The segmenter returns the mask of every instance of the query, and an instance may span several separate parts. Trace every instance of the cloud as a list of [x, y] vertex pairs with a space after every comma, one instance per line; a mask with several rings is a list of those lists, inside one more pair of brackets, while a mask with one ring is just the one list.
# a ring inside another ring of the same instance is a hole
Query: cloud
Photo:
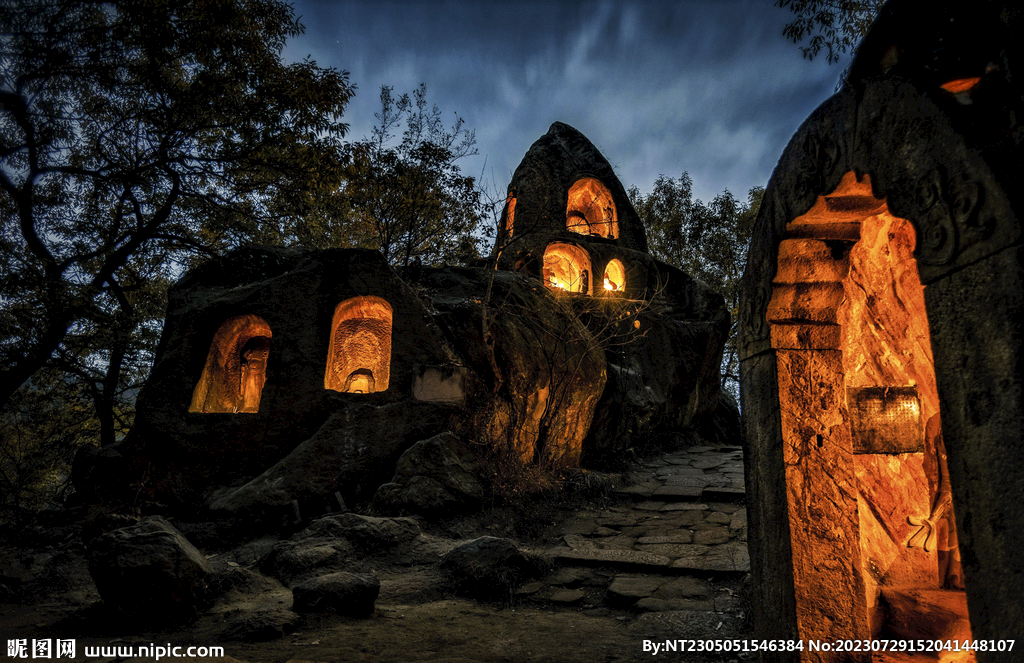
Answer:
[[287, 54], [312, 52], [319, 63], [350, 70], [359, 90], [346, 115], [356, 138], [368, 133], [378, 106], [377, 91], [381, 84], [394, 85], [396, 93], [411, 92], [420, 82], [427, 83], [428, 99], [447, 115], [455, 111], [476, 131], [480, 156], [463, 162], [463, 171], [477, 176], [485, 163], [502, 189], [528, 148], [556, 119], [574, 125], [605, 152], [624, 184], [648, 190], [659, 173], [674, 176], [690, 171], [697, 195], [707, 200], [727, 187], [740, 197], [752, 186], [764, 184], [789, 138], [807, 115], [830, 94], [842, 69], [800, 59], [799, 50], [780, 35], [789, 14], [761, 0], [546, 2], [531, 0], [497, 3], [473, 0], [461, 2], [297, 3], [297, 11], [306, 16], [307, 33], [289, 45]]

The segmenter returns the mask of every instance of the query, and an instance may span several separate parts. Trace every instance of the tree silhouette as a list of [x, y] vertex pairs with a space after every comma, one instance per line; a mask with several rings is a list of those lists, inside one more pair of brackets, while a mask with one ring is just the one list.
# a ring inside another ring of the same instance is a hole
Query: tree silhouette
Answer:
[[764, 191], [762, 187], [751, 188], [745, 203], [738, 200], [727, 189], [707, 204], [692, 197], [692, 180], [685, 171], [678, 179], [659, 175], [651, 193], [643, 196], [635, 186], [629, 189], [628, 194], [647, 231], [650, 253], [658, 259], [679, 268], [713, 288], [723, 295], [732, 315], [732, 325], [724, 352], [722, 369], [725, 386], [734, 396], [738, 396], [738, 349], [736, 343], [738, 327], [739, 285], [745, 267], [747, 252], [753, 226]]
[[276, 226], [278, 218], [300, 209], [314, 191], [338, 173], [340, 141], [346, 127], [338, 120], [352, 92], [345, 72], [321, 68], [309, 60], [286, 66], [279, 57], [286, 39], [302, 32], [290, 5], [276, 0], [217, 0], [201, 3], [173, 0], [127, 0], [109, 3], [26, 0], [4, 3], [0, 18], [0, 218], [2, 226], [0, 277], [0, 405], [48, 362], [57, 362], [101, 392], [108, 403], [122, 382], [118, 363], [146, 351], [145, 330], [161, 314], [145, 304], [154, 283], [172, 279], [196, 259], [258, 235], [262, 226]]
[[788, 8], [796, 15], [796, 19], [784, 27], [783, 34], [797, 44], [808, 38], [808, 45], [800, 47], [803, 56], [810, 60], [825, 49], [828, 65], [837, 62], [842, 54], [855, 49], [868, 30], [884, 4], [884, 0], [777, 0], [775, 6], [782, 8]]
[[[390, 265], [405, 268], [416, 262], [435, 264], [460, 262], [479, 255], [476, 234], [482, 220], [481, 194], [473, 177], [463, 175], [457, 161], [475, 153], [475, 132], [465, 129], [463, 120], [457, 116], [451, 128], [445, 128], [438, 106], [428, 106], [425, 85], [421, 84], [412, 95], [405, 94], [395, 100], [390, 86], [381, 86], [381, 108], [371, 137], [349, 145], [346, 150], [347, 163], [342, 194], [350, 220], [344, 236], [351, 243], [380, 250]], [[398, 143], [394, 144], [395, 132], [404, 122], [405, 128]]]

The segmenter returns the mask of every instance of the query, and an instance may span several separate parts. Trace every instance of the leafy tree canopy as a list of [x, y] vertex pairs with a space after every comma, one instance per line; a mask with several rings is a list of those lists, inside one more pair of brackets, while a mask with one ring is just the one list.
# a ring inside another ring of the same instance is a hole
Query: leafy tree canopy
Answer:
[[809, 45], [800, 47], [802, 55], [810, 61], [824, 49], [828, 65], [837, 62], [842, 54], [855, 49], [868, 30], [884, 4], [884, 0], [776, 0], [776, 6], [789, 9], [796, 15], [796, 19], [784, 27], [783, 34], [798, 45], [807, 38]]
[[[457, 162], [463, 157], [476, 154], [475, 132], [465, 129], [463, 118], [456, 116], [451, 128], [445, 126], [438, 106], [428, 106], [425, 85], [421, 84], [412, 94], [394, 98], [392, 86], [381, 86], [381, 109], [371, 136], [346, 147], [345, 180], [341, 191], [348, 217], [344, 235], [351, 244], [378, 249], [393, 266], [406, 267], [415, 262], [434, 264], [463, 262], [479, 255], [478, 233], [482, 220], [481, 195], [473, 177], [465, 176]], [[400, 140], [395, 133], [404, 125]]]
[[[6, 0], [0, 12], [0, 222], [2, 226], [0, 277], [0, 404], [53, 357], [72, 359], [80, 347], [92, 347], [92, 355], [75, 359], [79, 374], [97, 377], [114, 368], [114, 356], [139, 352], [138, 332], [156, 313], [142, 304], [154, 283], [171, 279], [193, 260], [259, 235], [260, 224], [277, 225], [277, 219], [301, 208], [319, 187], [337, 183], [341, 139], [347, 127], [338, 120], [352, 92], [346, 72], [322, 68], [311, 61], [285, 65], [279, 56], [286, 39], [302, 32], [290, 5], [278, 0], [122, 0], [107, 3], [52, 0]], [[81, 336], [102, 335], [82, 343]]]
[[678, 179], [659, 175], [651, 193], [643, 196], [634, 185], [627, 192], [647, 232], [649, 250], [655, 258], [679, 268], [721, 293], [732, 314], [733, 322], [723, 359], [722, 369], [727, 389], [738, 397], [738, 356], [736, 340], [740, 285], [754, 223], [764, 191], [763, 187], [751, 188], [746, 202], [739, 201], [727, 189], [708, 203], [693, 198], [691, 177], [685, 171]]

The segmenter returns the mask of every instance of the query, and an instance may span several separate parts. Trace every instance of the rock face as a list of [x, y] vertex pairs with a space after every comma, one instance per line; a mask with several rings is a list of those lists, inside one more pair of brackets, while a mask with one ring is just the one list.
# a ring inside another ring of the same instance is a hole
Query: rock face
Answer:
[[644, 229], [607, 161], [581, 133], [558, 122], [528, 152], [512, 181], [505, 224], [490, 267], [451, 267], [418, 269], [414, 288], [402, 281], [375, 251], [242, 248], [191, 271], [170, 290], [167, 319], [152, 373], [138, 400], [136, 425], [124, 440], [108, 448], [83, 452], [74, 465], [78, 496], [89, 503], [145, 500], [210, 507], [246, 524], [304, 521], [372, 499], [382, 512], [435, 514], [476, 507], [485, 489], [476, 467], [497, 458], [559, 469], [616, 458], [636, 435], [650, 436], [687, 426], [718, 405], [720, 359], [730, 320], [721, 297], [682, 272], [653, 260], [646, 252]]
[[[153, 370], [138, 400], [136, 426], [118, 449], [133, 467], [132, 474], [146, 477], [141, 494], [172, 501], [201, 502], [215, 487], [241, 484], [267, 471], [295, 451], [300, 459], [325, 445], [335, 450], [336, 464], [328, 469], [323, 463], [303, 466], [300, 473], [320, 468], [342, 472], [327, 486], [321, 476], [310, 476], [292, 492], [272, 493], [260, 482], [223, 501], [224, 508], [235, 509], [254, 503], [288, 501], [322, 493], [325, 500], [338, 490], [349, 501], [377, 487], [359, 485], [360, 477], [377, 473], [385, 481], [403, 447], [447, 428], [444, 402], [403, 413], [386, 407], [411, 400], [414, 366], [447, 364], [448, 358], [423, 306], [376, 251], [353, 250], [251, 249], [239, 250], [192, 270], [170, 290], [167, 319]], [[274, 480], [293, 471], [287, 462], [270, 472]], [[104, 486], [84, 482], [83, 490], [103, 493]], [[353, 473], [344, 470], [358, 458]]]
[[[577, 230], [576, 234], [611, 235], [621, 247], [639, 252], [646, 252], [647, 244], [644, 229], [622, 186], [608, 161], [582, 133], [562, 122], [554, 122], [547, 133], [533, 144], [516, 170], [509, 186], [509, 200], [515, 199], [515, 204], [506, 206], [505, 221], [498, 239], [499, 246], [519, 247], [520, 238], [529, 238], [567, 230], [570, 207], [575, 220], [581, 211], [591, 226], [607, 220], [611, 215], [606, 210], [609, 205], [614, 208], [614, 220], [618, 231], [607, 232], [604, 228], [586, 227]], [[584, 193], [583, 206], [571, 204], [573, 186], [584, 180], [597, 180], [602, 191], [592, 190]], [[512, 224], [508, 223], [510, 206], [512, 210]], [[585, 207], [594, 201], [593, 212]], [[601, 199], [606, 191], [607, 200]]]
[[366, 617], [373, 614], [375, 601], [380, 591], [380, 582], [374, 577], [362, 574], [356, 574], [345, 572], [337, 572], [309, 580], [293, 587], [293, 611], [300, 613], [330, 613], [353, 617]]
[[632, 433], [648, 436], [688, 427], [695, 416], [712, 413], [720, 390], [720, 356], [731, 322], [721, 297], [683, 272], [653, 259], [646, 251], [646, 237], [641, 222], [607, 160], [578, 130], [557, 121], [529, 150], [513, 176], [493, 256], [499, 268], [530, 275], [561, 294], [586, 323], [596, 345], [604, 351], [607, 367], [607, 383], [585, 443], [589, 461], [599, 463], [630, 445]]
[[212, 601], [208, 583], [211, 571], [203, 555], [163, 518], [156, 516], [141, 521], [136, 525], [103, 534], [93, 540], [89, 548], [89, 570], [104, 601], [127, 616], [150, 620], [168, 619], [177, 620], [193, 617]]
[[448, 553], [441, 562], [441, 568], [450, 576], [458, 591], [472, 597], [494, 600], [507, 600], [513, 591], [526, 580], [538, 577], [543, 573], [540, 563], [525, 554], [510, 540], [493, 537], [481, 537], [461, 545]]
[[448, 268], [427, 273], [421, 281], [431, 292], [437, 320], [451, 333], [452, 343], [484, 386], [480, 396], [466, 404], [474, 413], [472, 428], [495, 448], [507, 450], [528, 463], [536, 462], [555, 467], [578, 466], [584, 442], [607, 378], [603, 348], [568, 300], [550, 291], [537, 282], [514, 273], [467, 268]]
[[288, 510], [293, 499], [317, 513], [314, 505], [330, 505], [335, 492], [341, 493], [349, 504], [368, 495], [387, 478], [395, 458], [406, 447], [423, 437], [445, 428], [451, 415], [450, 408], [442, 404], [407, 402], [379, 406], [357, 405], [336, 412], [309, 438], [301, 443], [286, 456], [258, 476], [241, 487], [218, 494], [210, 502], [211, 507], [239, 513], [248, 513], [272, 510]]

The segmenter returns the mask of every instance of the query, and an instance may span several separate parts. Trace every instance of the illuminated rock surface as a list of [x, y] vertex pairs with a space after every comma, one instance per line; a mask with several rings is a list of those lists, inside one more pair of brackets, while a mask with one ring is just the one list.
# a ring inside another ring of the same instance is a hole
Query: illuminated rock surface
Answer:
[[[527, 153], [510, 186], [505, 218], [515, 244], [497, 248], [492, 267], [423, 267], [400, 278], [376, 252], [356, 249], [313, 250], [273, 248], [242, 248], [191, 270], [170, 290], [167, 320], [151, 376], [138, 399], [138, 413], [131, 434], [108, 449], [84, 451], [75, 468], [76, 497], [84, 503], [153, 504], [209, 508], [237, 524], [268, 528], [291, 519], [304, 520], [371, 501], [388, 513], [435, 514], [477, 508], [492, 476], [480, 463], [512, 462], [549, 469], [615, 466], [635, 444], [670, 439], [681, 445], [706, 432], [706, 440], [734, 443], [739, 412], [720, 396], [720, 362], [731, 319], [721, 296], [679, 270], [653, 260], [645, 251], [644, 229], [607, 161], [583, 135], [558, 122]], [[663, 486], [661, 495], [693, 493], [692, 487]]]

